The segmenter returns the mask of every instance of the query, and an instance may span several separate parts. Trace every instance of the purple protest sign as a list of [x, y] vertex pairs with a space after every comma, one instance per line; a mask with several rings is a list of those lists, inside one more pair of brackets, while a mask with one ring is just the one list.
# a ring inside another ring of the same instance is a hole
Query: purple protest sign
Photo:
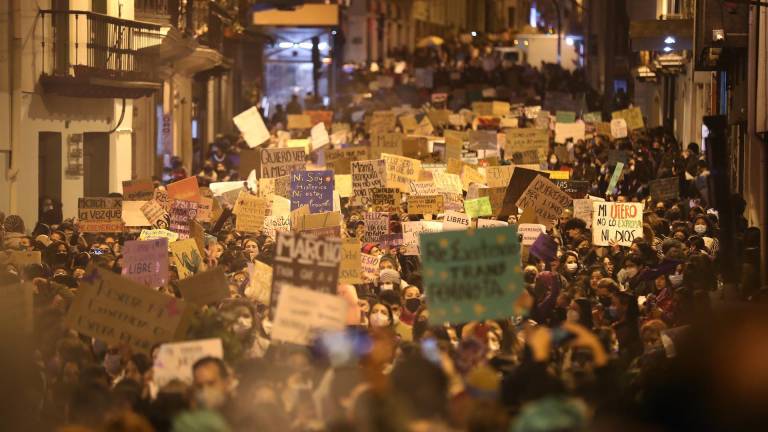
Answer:
[[169, 265], [168, 250], [168, 238], [158, 238], [158, 239], [142, 241], [143, 240], [126, 241], [123, 250], [123, 255], [124, 261], [122, 269], [122, 275], [127, 278], [150, 287], [157, 287], [165, 285], [169, 278], [168, 269]]
[[310, 213], [317, 213], [333, 211], [334, 172], [331, 170], [324, 170], [320, 171], [295, 171], [291, 173], [291, 211], [295, 210], [305, 205], [309, 206]]

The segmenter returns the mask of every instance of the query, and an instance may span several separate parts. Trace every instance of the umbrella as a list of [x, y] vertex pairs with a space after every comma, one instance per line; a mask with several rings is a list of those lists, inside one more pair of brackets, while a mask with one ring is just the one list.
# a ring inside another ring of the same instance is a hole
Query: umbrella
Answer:
[[444, 44], [444, 40], [437, 36], [428, 36], [423, 38], [417, 43], [417, 47], [421, 48], [428, 47], [440, 46], [440, 45]]

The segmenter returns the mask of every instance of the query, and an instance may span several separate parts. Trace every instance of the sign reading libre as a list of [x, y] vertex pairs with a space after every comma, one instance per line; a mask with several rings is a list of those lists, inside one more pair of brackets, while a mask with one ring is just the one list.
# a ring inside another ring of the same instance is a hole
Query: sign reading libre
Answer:
[[433, 233], [421, 233], [420, 238], [420, 251], [423, 262], [426, 293], [430, 300], [430, 321], [434, 323], [452, 322], [459, 323], [475, 320], [502, 318], [515, 313], [518, 298], [523, 291], [520, 262], [520, 245], [518, 241], [517, 228], [513, 227], [489, 228], [472, 232], [456, 231]]
[[644, 204], [638, 203], [593, 202], [592, 224], [593, 244], [599, 246], [608, 246], [613, 242], [620, 244], [622, 246], [631, 246], [632, 242], [635, 238], [642, 238], [643, 234], [643, 214]]

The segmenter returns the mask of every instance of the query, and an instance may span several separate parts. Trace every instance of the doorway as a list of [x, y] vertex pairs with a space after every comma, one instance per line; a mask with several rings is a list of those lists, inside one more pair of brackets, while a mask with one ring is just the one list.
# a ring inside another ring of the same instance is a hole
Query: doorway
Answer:
[[83, 192], [85, 197], [103, 197], [109, 195], [109, 161], [110, 157], [109, 152], [109, 134], [101, 132], [83, 133], [83, 150], [84, 160]]
[[51, 198], [57, 202], [61, 202], [62, 174], [62, 134], [57, 132], [39, 132], [38, 165], [38, 198], [47, 197]]

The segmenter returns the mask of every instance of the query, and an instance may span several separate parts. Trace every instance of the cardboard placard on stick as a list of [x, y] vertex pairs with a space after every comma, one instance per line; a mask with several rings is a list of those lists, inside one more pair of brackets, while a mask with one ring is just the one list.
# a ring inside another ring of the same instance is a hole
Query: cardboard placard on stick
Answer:
[[196, 305], [201, 306], [209, 304], [215, 304], [229, 296], [228, 282], [222, 267], [217, 267], [211, 270], [199, 273], [178, 282], [178, 286], [184, 300]]
[[547, 221], [548, 227], [556, 219], [560, 217], [564, 208], [572, 206], [572, 198], [561, 190], [559, 187], [543, 176], [538, 175], [529, 185], [516, 203], [517, 208], [532, 209], [541, 221]]
[[146, 286], [153, 287], [159, 287], [165, 285], [169, 279], [168, 238], [160, 238], [152, 240], [144, 240], [126, 241], [123, 250], [123, 256], [124, 260], [122, 270], [122, 275], [127, 278]]

